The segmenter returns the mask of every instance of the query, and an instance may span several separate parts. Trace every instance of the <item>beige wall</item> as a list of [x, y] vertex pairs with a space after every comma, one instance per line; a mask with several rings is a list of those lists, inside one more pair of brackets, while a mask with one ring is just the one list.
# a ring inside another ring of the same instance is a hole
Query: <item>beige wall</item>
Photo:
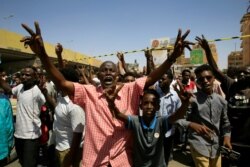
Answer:
[[[20, 40], [23, 36], [19, 34], [2, 29], [0, 29], [0, 48], [1, 48], [18, 51], [21, 52], [33, 54], [31, 50], [28, 48], [29, 49], [25, 49], [23, 45], [20, 41]], [[92, 66], [99, 67], [102, 62], [101, 61], [81, 53], [75, 52], [71, 50], [67, 49], [64, 49], [63, 54], [63, 58], [67, 60], [67, 61], [74, 62], [82, 64], [88, 64]], [[44, 44], [47, 52], [50, 57], [55, 58], [56, 58], [55, 49], [54, 50], [55, 45], [45, 42]]]

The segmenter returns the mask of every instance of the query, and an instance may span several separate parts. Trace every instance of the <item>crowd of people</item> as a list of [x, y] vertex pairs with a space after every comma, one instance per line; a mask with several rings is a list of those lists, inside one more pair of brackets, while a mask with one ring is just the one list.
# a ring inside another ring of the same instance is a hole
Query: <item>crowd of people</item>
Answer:
[[[184, 69], [179, 77], [170, 69], [177, 58], [181, 56], [185, 48], [191, 50], [192, 43], [186, 40], [189, 30], [182, 34], [182, 30], [178, 31], [173, 51], [160, 66], [156, 68], [153, 61], [152, 49], [146, 49], [145, 54], [147, 65], [142, 73], [135, 73], [127, 70], [123, 53], [117, 53], [118, 63], [107, 61], [101, 64], [97, 72], [90, 68], [70, 66], [62, 59], [63, 48], [61, 44], [56, 45], [55, 50], [58, 60], [57, 67], [50, 61], [44, 46], [40, 28], [37, 22], [35, 22], [35, 32], [25, 24], [21, 25], [30, 34], [21, 40], [25, 47], [29, 47], [41, 60], [43, 69], [29, 66], [16, 73], [12, 79], [8, 82], [4, 69], [0, 69], [0, 134], [4, 139], [0, 141], [0, 167], [7, 163], [11, 148], [15, 147], [19, 161], [22, 167], [35, 167], [41, 163], [39, 157], [39, 151], [46, 160], [44, 166], [61, 167], [93, 167], [97, 166], [110, 167], [166, 167], [173, 156], [173, 150], [175, 131], [179, 131], [186, 136], [186, 141], [190, 147], [192, 158], [196, 167], [219, 167], [223, 165], [220, 146], [225, 146], [230, 151], [237, 148], [241, 155], [241, 160], [234, 162], [241, 166], [246, 165], [248, 150], [238, 145], [250, 145], [250, 134], [247, 130], [250, 126], [250, 99], [250, 70], [240, 69], [236, 76], [237, 80], [221, 72], [214, 60], [207, 41], [204, 36], [196, 37], [197, 42], [205, 51], [208, 63], [197, 67], [193, 72], [189, 69]], [[16, 118], [14, 127], [13, 114], [9, 97], [17, 98]], [[238, 116], [239, 112], [245, 116]]]

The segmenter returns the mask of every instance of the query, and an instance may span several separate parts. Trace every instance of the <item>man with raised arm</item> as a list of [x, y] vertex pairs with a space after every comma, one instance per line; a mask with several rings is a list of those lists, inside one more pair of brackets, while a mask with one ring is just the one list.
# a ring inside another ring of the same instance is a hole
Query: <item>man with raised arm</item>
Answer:
[[205, 51], [208, 62], [211, 67], [215, 77], [221, 82], [221, 87], [224, 92], [226, 96], [228, 112], [227, 113], [231, 124], [232, 130], [231, 138], [233, 147], [233, 149], [240, 152], [241, 154], [240, 160], [237, 163], [238, 166], [243, 166], [249, 162], [250, 146], [250, 130], [249, 132], [250, 124], [250, 68], [245, 68], [238, 74], [245, 74], [239, 77], [237, 81], [222, 73], [219, 69], [214, 59], [210, 48], [207, 40], [203, 37], [196, 37], [196, 39]]
[[[25, 46], [29, 45], [32, 51], [37, 55], [38, 55], [46, 70], [51, 77], [56, 86], [65, 91], [78, 104], [85, 110], [86, 118], [86, 131], [83, 155], [82, 166], [86, 166], [90, 167], [97, 166], [110, 166], [114, 167], [123, 166], [132, 166], [131, 152], [132, 150], [131, 132], [126, 131], [122, 122], [113, 119], [112, 114], [110, 113], [106, 99], [104, 95], [104, 89], [109, 88], [116, 84], [118, 74], [116, 66], [113, 62], [109, 61], [102, 63], [99, 70], [98, 77], [101, 83], [101, 87], [96, 87], [92, 85], [82, 85], [75, 83], [66, 80], [53, 64], [51, 63], [44, 47], [40, 29], [38, 23], [35, 22], [36, 33], [26, 25], [22, 24], [23, 28], [32, 36], [25, 37], [21, 40]], [[185, 48], [190, 49], [189, 45], [193, 43], [184, 40], [189, 33], [189, 29], [183, 36], [181, 30], [179, 30], [173, 53], [166, 61], [148, 76], [138, 79], [134, 82], [128, 84], [124, 84], [117, 97], [116, 104], [121, 110], [121, 111], [126, 110], [125, 114], [129, 114], [133, 115], [138, 114], [139, 96], [143, 93], [143, 89], [148, 87], [156, 82], [175, 61], [177, 57], [179, 57]]]

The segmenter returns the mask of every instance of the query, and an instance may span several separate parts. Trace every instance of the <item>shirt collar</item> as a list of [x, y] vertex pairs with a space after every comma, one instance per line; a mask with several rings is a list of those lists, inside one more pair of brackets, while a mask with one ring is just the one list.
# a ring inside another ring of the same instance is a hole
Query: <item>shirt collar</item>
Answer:
[[142, 121], [141, 122], [143, 129], [148, 129], [153, 130], [155, 128], [156, 122], [157, 118], [156, 120], [156, 114], [151, 122], [149, 127], [147, 126], [143, 120], [143, 119], [141, 119]]

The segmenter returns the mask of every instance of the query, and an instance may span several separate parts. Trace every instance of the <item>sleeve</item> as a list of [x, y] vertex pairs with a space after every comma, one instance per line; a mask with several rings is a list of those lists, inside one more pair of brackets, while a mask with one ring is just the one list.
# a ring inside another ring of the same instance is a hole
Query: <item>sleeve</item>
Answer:
[[38, 101], [39, 103], [38, 102], [39, 106], [40, 106], [44, 105], [46, 101], [45, 97], [41, 91], [39, 89], [40, 93], [38, 95], [38, 99], [39, 99]]
[[141, 96], [143, 93], [144, 88], [146, 81], [147, 77], [142, 77], [138, 79], [136, 79], [135, 83], [136, 89], [139, 93]]
[[19, 85], [12, 88], [12, 93], [14, 96], [18, 96], [17, 95], [22, 86], [22, 84]]
[[130, 130], [135, 128], [136, 127], [136, 123], [138, 118], [138, 116], [130, 115], [128, 115], [128, 124], [126, 126], [127, 129], [131, 129]]
[[75, 87], [74, 91], [74, 95], [72, 101], [76, 104], [81, 105], [79, 106], [84, 106], [86, 102], [86, 91], [85, 86], [78, 83], [74, 83], [74, 89]]
[[[172, 125], [169, 124], [168, 120], [168, 116], [163, 116], [162, 119], [163, 119], [162, 122], [163, 120], [162, 129], [164, 134], [166, 134], [167, 133], [170, 128], [171, 130]], [[166, 137], [166, 136], [165, 135], [165, 137]]]
[[220, 120], [222, 127], [222, 135], [225, 136], [229, 136], [230, 138], [231, 134], [231, 126], [228, 118], [227, 109], [227, 101], [226, 101], [223, 99], [222, 98], [223, 104], [221, 116], [221, 122]]
[[85, 122], [85, 114], [83, 110], [80, 106], [74, 104], [70, 112], [70, 117], [72, 130], [77, 133], [82, 133], [84, 128]]
[[188, 127], [191, 122], [186, 120], [187, 119], [180, 119], [176, 121], [176, 124], [180, 125], [181, 127], [188, 128]]
[[176, 108], [177, 111], [181, 106], [182, 104], [180, 99], [178, 95], [177, 93], [177, 95]]

